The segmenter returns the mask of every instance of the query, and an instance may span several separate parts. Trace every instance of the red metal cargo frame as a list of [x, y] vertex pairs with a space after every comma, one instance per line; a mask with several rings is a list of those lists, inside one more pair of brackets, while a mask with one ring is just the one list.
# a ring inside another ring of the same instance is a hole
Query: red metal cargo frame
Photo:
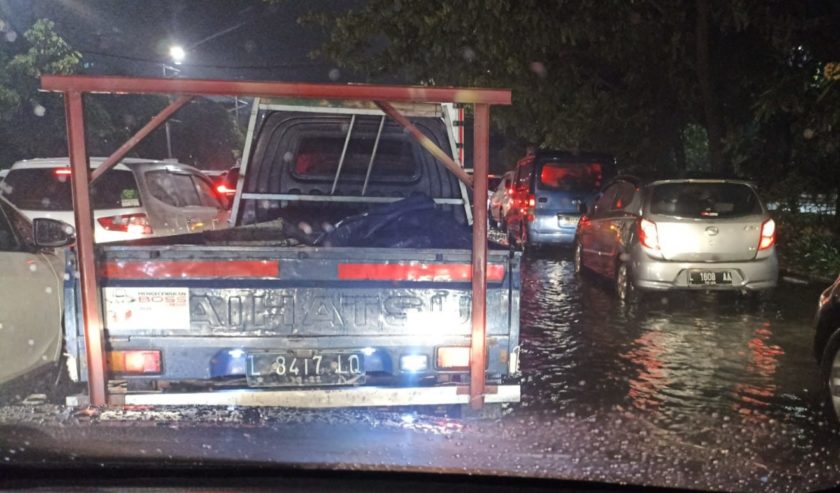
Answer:
[[[81, 286], [82, 309], [89, 380], [90, 405], [100, 406], [108, 403], [102, 320], [98, 304], [96, 271], [94, 253], [94, 234], [89, 184], [121, 159], [141, 140], [196, 96], [292, 97], [313, 99], [373, 101], [411, 133], [413, 126], [389, 102], [441, 103], [474, 104], [474, 131], [473, 180], [460, 170], [452, 170], [462, 181], [472, 181], [473, 194], [472, 319], [470, 404], [477, 409], [483, 405], [485, 389], [487, 257], [487, 188], [490, 105], [511, 105], [511, 90], [496, 89], [381, 85], [351, 85], [248, 81], [44, 75], [41, 79], [41, 90], [64, 93], [69, 157], [72, 169], [71, 180], [77, 235], [77, 249]], [[116, 151], [90, 176], [85, 139], [83, 97], [85, 93], [143, 93], [174, 94], [181, 96], [161, 112]], [[453, 164], [446, 154], [433, 144], [411, 134], [445, 166], [451, 169]]]

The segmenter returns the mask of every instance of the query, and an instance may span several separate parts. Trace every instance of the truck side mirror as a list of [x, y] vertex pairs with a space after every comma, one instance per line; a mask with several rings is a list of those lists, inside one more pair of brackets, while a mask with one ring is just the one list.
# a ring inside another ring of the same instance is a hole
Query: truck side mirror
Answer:
[[68, 224], [54, 219], [46, 218], [36, 218], [33, 220], [34, 238], [36, 246], [42, 248], [56, 248], [66, 246], [75, 242], [75, 228]]

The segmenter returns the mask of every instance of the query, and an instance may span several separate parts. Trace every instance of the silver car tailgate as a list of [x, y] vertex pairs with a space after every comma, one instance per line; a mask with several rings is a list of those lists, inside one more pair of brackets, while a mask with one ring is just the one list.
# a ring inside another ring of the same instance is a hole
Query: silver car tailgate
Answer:
[[651, 218], [656, 224], [660, 249], [665, 260], [695, 262], [726, 262], [750, 260], [755, 258], [760, 238], [760, 231], [763, 217], [757, 215], [730, 219], [706, 219], [680, 218], [665, 216], [652, 216]]

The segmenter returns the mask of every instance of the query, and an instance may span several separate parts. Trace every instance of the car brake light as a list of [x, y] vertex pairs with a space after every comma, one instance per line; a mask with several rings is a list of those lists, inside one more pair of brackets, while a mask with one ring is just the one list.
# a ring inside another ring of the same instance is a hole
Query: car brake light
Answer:
[[56, 168], [53, 173], [57, 176], [66, 176], [71, 175], [71, 169], [67, 168]]
[[108, 352], [108, 366], [111, 371], [115, 373], [156, 374], [161, 373], [161, 352], [157, 350], [131, 350], [127, 351], [114, 351]]
[[135, 214], [127, 214], [115, 216], [102, 217], [97, 219], [97, 222], [105, 229], [109, 231], [116, 231], [125, 232], [136, 235], [149, 235], [153, 234], [153, 230], [145, 213], [137, 213]]
[[225, 184], [221, 184], [216, 187], [216, 191], [220, 194], [225, 195], [230, 195], [235, 194], [236, 190], [234, 189], [228, 188]]
[[528, 205], [530, 208], [534, 208], [536, 204], [536, 200], [534, 194], [530, 195], [528, 201]]
[[658, 234], [657, 228], [655, 223], [643, 218], [638, 222], [638, 234], [641, 244], [646, 247], [652, 249], [659, 249]]
[[765, 250], [771, 248], [775, 243], [775, 229], [776, 231], [775, 223], [773, 219], [769, 219], [762, 224], [760, 241], [758, 249], [761, 250]]
[[437, 350], [437, 367], [442, 369], [465, 368], [469, 368], [470, 364], [470, 347], [439, 347]]

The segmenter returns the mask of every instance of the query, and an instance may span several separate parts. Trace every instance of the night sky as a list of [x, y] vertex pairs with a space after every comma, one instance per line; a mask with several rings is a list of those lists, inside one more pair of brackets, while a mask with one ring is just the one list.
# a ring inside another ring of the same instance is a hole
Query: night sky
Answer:
[[85, 73], [142, 76], [161, 76], [163, 63], [173, 65], [167, 53], [171, 44], [179, 44], [187, 50], [187, 58], [179, 67], [181, 77], [239, 79], [260, 79], [323, 82], [346, 82], [353, 79], [324, 61], [309, 59], [309, 53], [320, 45], [323, 36], [317, 29], [299, 25], [297, 19], [309, 9], [339, 12], [359, 4], [359, 0], [320, 1], [306, 0], [284, 0], [274, 5], [258, 0], [109, 0], [0, 0], [0, 16], [21, 34], [38, 18], [47, 18], [56, 22], [56, 29], [74, 48], [82, 53]]

